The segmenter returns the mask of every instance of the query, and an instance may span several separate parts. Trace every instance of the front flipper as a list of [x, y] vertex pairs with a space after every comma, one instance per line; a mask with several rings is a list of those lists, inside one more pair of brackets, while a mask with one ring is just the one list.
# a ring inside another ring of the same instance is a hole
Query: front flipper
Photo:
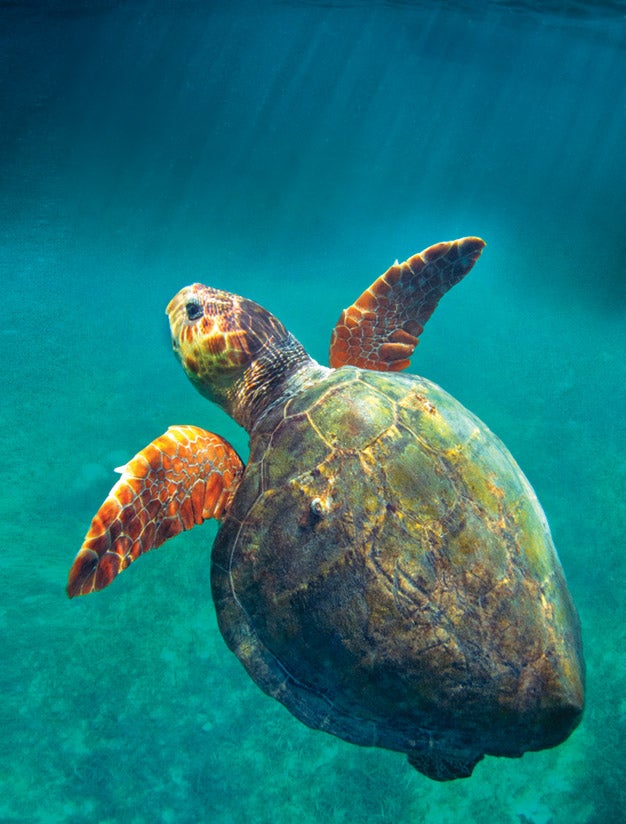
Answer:
[[114, 577], [140, 555], [160, 545], [169, 538], [210, 518], [222, 519], [227, 512], [243, 472], [243, 463], [231, 445], [221, 437], [194, 426], [183, 425], [171, 427], [119, 469], [122, 474], [97, 513], [70, 571], [67, 589], [70, 598], [107, 587]]
[[467, 237], [455, 241], [439, 243], [430, 247], [401, 264], [395, 263], [365, 291], [352, 306], [344, 310], [332, 334], [330, 350], [330, 364], [333, 368], [348, 365], [379, 371], [399, 371], [406, 368], [425, 325], [443, 295], [470, 271], [486, 244], [479, 237]]

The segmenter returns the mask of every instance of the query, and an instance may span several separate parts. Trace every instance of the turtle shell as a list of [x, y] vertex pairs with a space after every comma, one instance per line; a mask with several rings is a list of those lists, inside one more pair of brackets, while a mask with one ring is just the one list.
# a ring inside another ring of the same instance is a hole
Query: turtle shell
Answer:
[[582, 711], [583, 671], [579, 626], [544, 514], [529, 483], [502, 442], [480, 421], [441, 388], [422, 378], [342, 367], [270, 410], [252, 431], [250, 459], [231, 511], [217, 535], [212, 557], [212, 586], [220, 628], [226, 641], [261, 688], [282, 703], [303, 722], [356, 743], [406, 752], [415, 768], [440, 781], [468, 775], [484, 754], [511, 756], [560, 744], [577, 724]]

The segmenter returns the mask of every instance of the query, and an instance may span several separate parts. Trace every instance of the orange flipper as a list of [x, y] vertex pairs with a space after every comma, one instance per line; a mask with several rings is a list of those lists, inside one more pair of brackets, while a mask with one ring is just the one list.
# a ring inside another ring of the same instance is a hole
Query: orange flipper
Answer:
[[486, 244], [479, 237], [467, 237], [455, 241], [439, 243], [410, 258], [402, 264], [395, 263], [365, 291], [352, 306], [344, 310], [332, 334], [330, 350], [330, 366], [350, 365], [380, 371], [399, 371], [407, 367], [425, 325], [443, 295], [470, 271]]
[[70, 571], [67, 589], [70, 598], [107, 587], [114, 577], [140, 555], [160, 545], [169, 538], [210, 518], [221, 519], [227, 512], [243, 471], [243, 463], [231, 445], [219, 436], [194, 426], [184, 425], [171, 427], [119, 469], [122, 474], [97, 513]]

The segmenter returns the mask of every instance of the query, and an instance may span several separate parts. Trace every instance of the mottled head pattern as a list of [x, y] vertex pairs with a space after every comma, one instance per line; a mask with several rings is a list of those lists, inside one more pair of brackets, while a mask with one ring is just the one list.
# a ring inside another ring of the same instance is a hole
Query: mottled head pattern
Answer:
[[187, 375], [201, 393], [217, 404], [248, 430], [264, 406], [275, 398], [280, 386], [296, 371], [311, 361], [301, 345], [276, 317], [255, 302], [234, 294], [195, 283], [184, 288], [173, 297], [166, 310], [170, 324], [173, 348]]

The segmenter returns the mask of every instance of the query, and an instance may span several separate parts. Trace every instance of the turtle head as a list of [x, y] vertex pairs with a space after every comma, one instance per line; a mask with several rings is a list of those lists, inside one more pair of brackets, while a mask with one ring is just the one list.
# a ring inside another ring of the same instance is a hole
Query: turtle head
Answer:
[[276, 399], [284, 389], [284, 382], [311, 361], [301, 345], [276, 317], [255, 302], [233, 294], [196, 283], [180, 290], [169, 303], [166, 310], [169, 320], [174, 351], [188, 377], [201, 394], [218, 404], [245, 428], [250, 429], [264, 406]]

